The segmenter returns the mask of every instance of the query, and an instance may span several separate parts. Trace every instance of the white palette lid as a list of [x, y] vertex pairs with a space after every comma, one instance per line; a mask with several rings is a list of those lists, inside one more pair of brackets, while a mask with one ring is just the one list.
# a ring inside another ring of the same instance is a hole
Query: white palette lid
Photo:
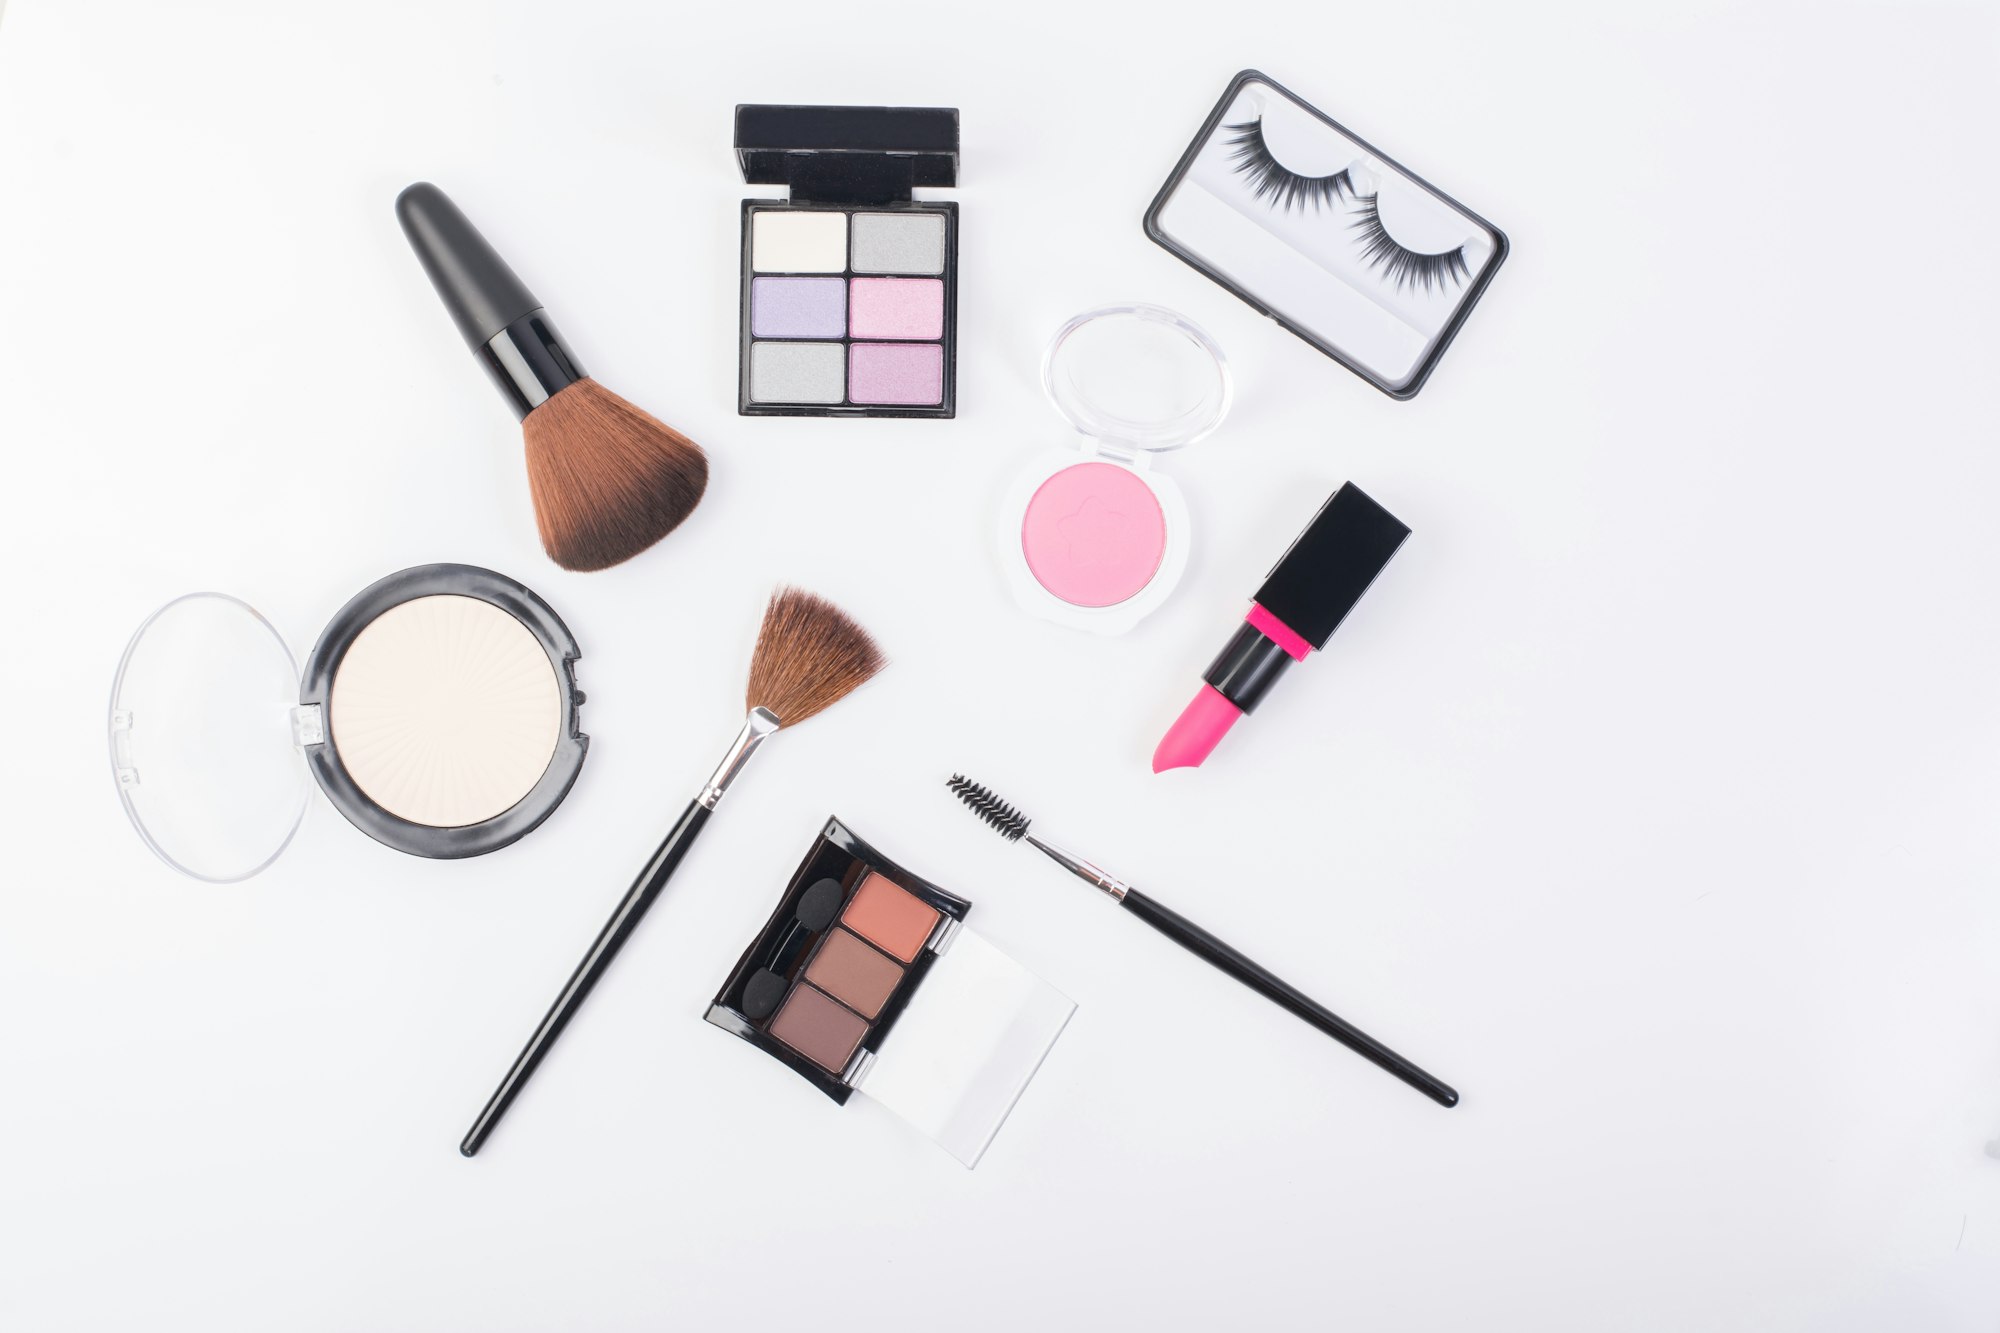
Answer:
[[955, 931], [924, 977], [873, 1063], [852, 1081], [853, 1086], [931, 1138], [968, 1168], [975, 1166], [1075, 1010], [1074, 1002], [963, 926]]

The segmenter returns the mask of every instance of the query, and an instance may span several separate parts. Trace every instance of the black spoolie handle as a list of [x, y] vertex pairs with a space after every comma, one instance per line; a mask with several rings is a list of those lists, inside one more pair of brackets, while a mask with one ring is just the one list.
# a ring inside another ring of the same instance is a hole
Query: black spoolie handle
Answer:
[[667, 836], [611, 916], [461, 1143], [460, 1152], [468, 1158], [476, 1154], [614, 959], [680, 863], [713, 811], [695, 800]]
[[1177, 943], [1445, 1107], [1455, 1106], [1460, 1098], [1456, 1090], [1350, 1024], [1192, 922], [1136, 890], [1128, 890], [1121, 900], [1124, 907]]

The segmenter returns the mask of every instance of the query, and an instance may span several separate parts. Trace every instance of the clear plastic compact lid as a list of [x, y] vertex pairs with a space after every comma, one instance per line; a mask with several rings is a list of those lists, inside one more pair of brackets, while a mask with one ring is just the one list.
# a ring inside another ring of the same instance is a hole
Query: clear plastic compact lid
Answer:
[[168, 603], [142, 624], [127, 646], [113, 683], [109, 721], [110, 757], [119, 796], [140, 837], [164, 862], [195, 878], [216, 884], [241, 881], [262, 871], [286, 848], [302, 820], [312, 786], [292, 728], [301, 683], [298, 664], [277, 630], [249, 604], [221, 593], [195, 593]]
[[1146, 303], [1104, 307], [1080, 314], [1063, 325], [1049, 344], [1043, 360], [1043, 384], [1054, 405], [1079, 431], [1115, 451], [1166, 452], [1189, 445], [1213, 431], [1226, 416], [1232, 396], [1232, 382], [1223, 352], [1202, 328], [1171, 310]]

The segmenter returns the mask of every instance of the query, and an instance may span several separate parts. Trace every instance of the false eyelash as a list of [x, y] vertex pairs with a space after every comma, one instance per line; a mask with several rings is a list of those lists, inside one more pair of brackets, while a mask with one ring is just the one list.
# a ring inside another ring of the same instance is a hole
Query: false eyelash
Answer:
[[1232, 135], [1228, 142], [1235, 160], [1233, 169], [1247, 177], [1258, 199], [1269, 198], [1274, 206], [1289, 211], [1294, 207], [1315, 209], [1336, 205], [1345, 197], [1353, 197], [1354, 187], [1346, 169], [1326, 176], [1304, 176], [1289, 170], [1277, 161], [1265, 143], [1260, 119], [1227, 126]]
[[1392, 278], [1399, 289], [1407, 285], [1442, 291], [1461, 282], [1470, 274], [1463, 245], [1443, 253], [1427, 253], [1410, 250], [1394, 240], [1380, 221], [1377, 195], [1358, 196], [1356, 203], [1359, 219], [1349, 225], [1363, 234], [1362, 256], [1370, 266], [1382, 268], [1385, 277]]

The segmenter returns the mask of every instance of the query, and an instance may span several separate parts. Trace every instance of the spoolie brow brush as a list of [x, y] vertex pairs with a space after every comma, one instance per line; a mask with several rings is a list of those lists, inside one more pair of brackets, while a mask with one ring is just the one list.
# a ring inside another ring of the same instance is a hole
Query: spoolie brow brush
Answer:
[[1028, 833], [1030, 819], [990, 790], [957, 774], [947, 784], [970, 810], [1011, 842], [1025, 841], [1081, 879], [1102, 890], [1128, 910], [1178, 944], [1445, 1107], [1455, 1106], [1460, 1098], [1456, 1090], [1350, 1024], [1198, 926], [1087, 861]]

